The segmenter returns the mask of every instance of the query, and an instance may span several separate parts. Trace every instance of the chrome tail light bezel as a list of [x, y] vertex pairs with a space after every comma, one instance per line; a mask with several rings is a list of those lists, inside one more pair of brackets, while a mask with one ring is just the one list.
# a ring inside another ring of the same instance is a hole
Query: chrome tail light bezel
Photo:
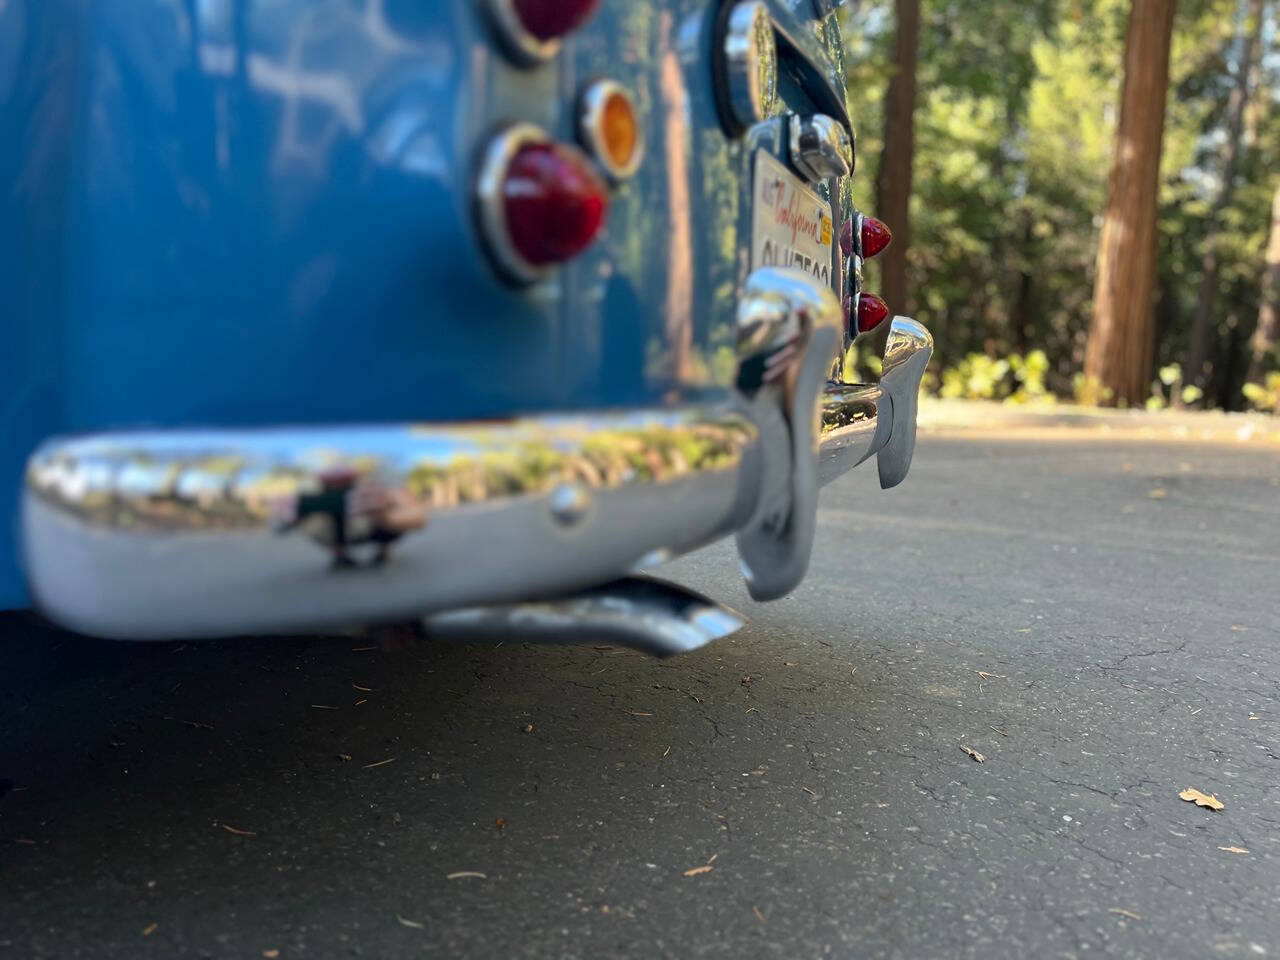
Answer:
[[740, 0], [724, 6], [713, 52], [715, 67], [715, 86], [723, 127], [730, 136], [739, 137], [749, 128], [773, 115], [779, 103], [778, 84], [779, 55], [773, 18], [766, 4], [757, 0]]
[[508, 53], [522, 66], [533, 66], [551, 59], [560, 51], [561, 39], [542, 40], [527, 29], [515, 8], [513, 0], [482, 0], [488, 17]]
[[541, 128], [529, 123], [517, 123], [503, 128], [488, 140], [480, 160], [474, 193], [477, 219], [483, 241], [500, 272], [512, 282], [524, 285], [532, 284], [548, 275], [554, 266], [533, 264], [522, 255], [513, 242], [507, 216], [504, 191], [505, 180], [511, 164], [517, 153], [526, 146], [552, 144], [552, 138]]

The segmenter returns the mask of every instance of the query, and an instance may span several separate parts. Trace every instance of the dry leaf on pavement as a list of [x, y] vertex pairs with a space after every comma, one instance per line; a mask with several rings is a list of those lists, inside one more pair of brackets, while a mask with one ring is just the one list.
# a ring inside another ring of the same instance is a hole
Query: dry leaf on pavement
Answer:
[[708, 865], [700, 866], [683, 871], [683, 877], [690, 878], [709, 873], [715, 868], [709, 864]]
[[1218, 849], [1222, 851], [1234, 854], [1248, 854], [1250, 851], [1244, 848], [1236, 846], [1219, 846]]
[[960, 749], [970, 757], [970, 758], [979, 763], [985, 763], [987, 758], [982, 754], [970, 747], [961, 744]]
[[1194, 803], [1198, 806], [1216, 811], [1222, 811], [1226, 806], [1214, 796], [1205, 794], [1196, 789], [1188, 788], [1179, 794], [1180, 798], [1185, 801]]

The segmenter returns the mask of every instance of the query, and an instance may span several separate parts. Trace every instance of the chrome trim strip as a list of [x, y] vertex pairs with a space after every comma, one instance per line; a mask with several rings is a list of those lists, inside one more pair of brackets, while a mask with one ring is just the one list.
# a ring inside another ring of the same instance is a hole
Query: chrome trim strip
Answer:
[[482, 237], [495, 263], [506, 277], [520, 284], [531, 284], [549, 274], [552, 268], [531, 263], [512, 244], [506, 216], [504, 186], [507, 171], [517, 152], [526, 145], [551, 143], [550, 137], [541, 129], [531, 124], [518, 123], [507, 127], [492, 137], [485, 148], [476, 180], [475, 195], [476, 213]]
[[138, 639], [278, 632], [416, 616], [451, 608], [526, 601], [573, 591], [623, 576], [648, 557], [684, 553], [740, 528], [754, 512], [762, 466], [759, 431], [735, 401], [716, 405], [535, 418], [496, 423], [108, 434], [46, 443], [29, 461], [24, 499], [26, 563], [34, 597], [55, 621], [90, 634]]
[[[644, 133], [635, 99], [629, 91], [617, 82], [606, 79], [592, 82], [583, 93], [579, 104], [578, 119], [578, 139], [614, 184], [634, 176], [642, 161], [645, 149]], [[628, 102], [635, 121], [636, 142], [632, 157], [627, 164], [621, 166], [614, 163], [607, 147], [602, 138], [602, 123], [604, 110], [610, 98], [620, 96]]]

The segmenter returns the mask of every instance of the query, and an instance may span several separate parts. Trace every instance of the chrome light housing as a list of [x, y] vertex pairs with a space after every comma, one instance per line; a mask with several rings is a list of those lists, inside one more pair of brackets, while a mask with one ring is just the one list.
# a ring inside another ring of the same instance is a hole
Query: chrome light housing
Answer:
[[739, 135], [751, 126], [773, 115], [778, 104], [778, 63], [777, 42], [772, 18], [765, 3], [754, 0], [743, 0], [728, 7], [718, 47], [718, 77], [717, 86], [725, 127], [732, 135]]

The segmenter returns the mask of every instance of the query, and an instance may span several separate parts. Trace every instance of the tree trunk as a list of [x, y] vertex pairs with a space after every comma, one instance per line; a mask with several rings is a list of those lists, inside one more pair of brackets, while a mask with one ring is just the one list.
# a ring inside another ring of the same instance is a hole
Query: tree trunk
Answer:
[[1140, 405], [1148, 396], [1154, 345], [1158, 194], [1175, 0], [1134, 0], [1127, 38], [1124, 85], [1109, 201], [1100, 238], [1094, 312], [1086, 353], [1085, 375], [1109, 391], [1112, 402]]
[[1249, 383], [1263, 384], [1280, 338], [1280, 184], [1274, 196], [1269, 242], [1266, 253], [1258, 324], [1250, 343], [1251, 362], [1248, 378]]
[[1241, 369], [1245, 346], [1243, 332], [1233, 316], [1230, 324], [1225, 353], [1222, 356], [1221, 369], [1215, 372], [1216, 408], [1230, 412], [1240, 409], [1242, 395], [1240, 390], [1242, 386]]
[[882, 271], [881, 294], [894, 312], [907, 311], [907, 253], [910, 242], [910, 202], [912, 191], [915, 142], [914, 119], [917, 97], [917, 72], [920, 23], [920, 0], [895, 0], [896, 28], [894, 71], [885, 94], [884, 147], [877, 183], [877, 216], [886, 222], [894, 234], [894, 241], [879, 259]]
[[1030, 266], [1034, 237], [1032, 217], [1027, 213], [1022, 233], [1020, 254], [1022, 262], [1018, 270], [1018, 287], [1011, 312], [1013, 351], [1018, 354], [1025, 357], [1029, 351], [1032, 338], [1031, 333], [1034, 321], [1032, 312], [1034, 281]]
[[1251, 78], [1263, 26], [1263, 0], [1241, 0], [1248, 5], [1242, 12], [1240, 27], [1240, 56], [1235, 84], [1229, 97], [1227, 115], [1227, 136], [1223, 148], [1221, 181], [1208, 219], [1208, 228], [1202, 261], [1202, 277], [1192, 329], [1186, 376], [1186, 383], [1205, 389], [1209, 377], [1210, 347], [1216, 328], [1214, 309], [1219, 270], [1218, 247], [1220, 218], [1232, 198], [1242, 150], [1242, 139]]

